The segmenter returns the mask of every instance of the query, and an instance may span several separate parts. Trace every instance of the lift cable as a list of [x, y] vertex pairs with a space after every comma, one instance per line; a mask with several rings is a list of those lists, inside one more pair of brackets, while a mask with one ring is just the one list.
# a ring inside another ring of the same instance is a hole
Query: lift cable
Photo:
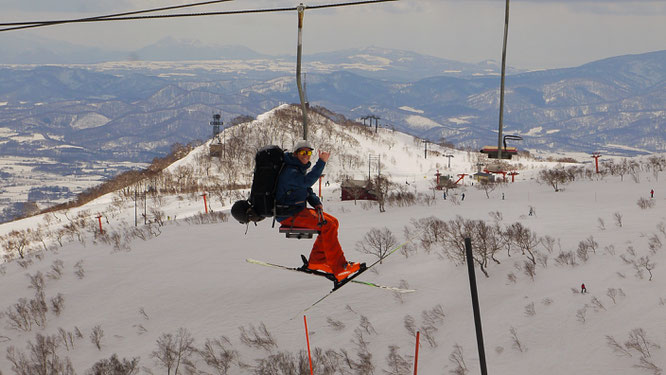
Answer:
[[89, 17], [77, 19], [42, 21], [26, 21], [22, 22], [0, 23], [0, 26], [18, 26], [16, 27], [1, 30], [6, 31], [23, 29], [69, 23], [80, 22], [91, 22], [103, 19], [147, 13], [169, 10], [200, 6], [232, 1], [234, 0], [213, 0], [202, 2], [157, 8], [143, 10], [119, 13], [101, 16]]
[[[138, 20], [152, 19], [173, 18], [189, 17], [208, 16], [223, 15], [242, 14], [265, 13], [273, 12], [296, 11], [299, 7], [290, 7], [286, 8], [254, 9], [244, 10], [222, 11], [214, 12], [188, 13], [159, 15], [137, 16], [103, 16], [77, 19], [53, 21], [47, 21], [39, 23], [12, 23], [11, 25], [25, 25], [11, 28], [0, 29], [0, 32], [36, 27], [48, 26], [58, 24], [111, 21]], [[367, 0], [363, 1], [307, 6], [306, 9], [317, 9], [377, 3], [397, 1], [400, 0]], [[231, 0], [219, 0], [215, 2], [227, 1]], [[9, 25], [5, 23], [0, 26]], [[148, 11], [140, 11], [144, 13]], [[129, 12], [135, 14], [134, 12]]]

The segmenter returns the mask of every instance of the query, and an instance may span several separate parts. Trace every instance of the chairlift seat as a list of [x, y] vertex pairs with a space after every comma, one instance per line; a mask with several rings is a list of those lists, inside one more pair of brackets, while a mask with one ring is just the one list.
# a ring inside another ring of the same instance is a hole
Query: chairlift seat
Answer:
[[311, 239], [315, 234], [319, 234], [321, 232], [316, 229], [298, 227], [294, 227], [287, 225], [282, 225], [279, 229], [279, 233], [285, 234], [286, 238], [303, 239]]
[[[497, 146], [484, 146], [480, 151], [480, 152], [487, 155], [489, 159], [497, 159], [499, 154]], [[507, 147], [502, 149], [501, 159], [511, 159], [513, 155], [517, 155], [517, 147]]]

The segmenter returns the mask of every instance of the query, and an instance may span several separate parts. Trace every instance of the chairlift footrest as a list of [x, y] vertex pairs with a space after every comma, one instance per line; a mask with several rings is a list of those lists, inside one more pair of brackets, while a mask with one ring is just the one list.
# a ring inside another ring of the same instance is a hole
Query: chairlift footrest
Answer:
[[316, 229], [285, 226], [281, 226], [278, 233], [285, 234], [286, 238], [305, 239], [311, 239], [316, 234], [320, 234], [320, 231]]

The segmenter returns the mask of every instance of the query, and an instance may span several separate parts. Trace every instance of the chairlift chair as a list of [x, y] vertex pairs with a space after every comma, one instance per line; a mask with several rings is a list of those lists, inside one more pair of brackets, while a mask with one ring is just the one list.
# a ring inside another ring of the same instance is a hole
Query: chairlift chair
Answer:
[[[285, 234], [286, 238], [293, 239], [311, 239], [316, 234], [320, 234], [321, 232], [319, 229], [296, 227], [292, 225], [288, 225], [282, 224], [279, 228], [279, 234]], [[328, 222], [324, 218], [323, 213], [324, 212], [317, 208], [317, 213], [319, 220], [318, 226], [320, 227]]]
[[[514, 140], [522, 140], [522, 137], [515, 135], [505, 135], [503, 138], [503, 143], [504, 147], [502, 149], [501, 159], [511, 159], [513, 155], [517, 155], [518, 151], [516, 147], [507, 147], [506, 141], [507, 139]], [[499, 152], [497, 146], [484, 146], [480, 151], [480, 152], [487, 155], [489, 159], [498, 159]]]

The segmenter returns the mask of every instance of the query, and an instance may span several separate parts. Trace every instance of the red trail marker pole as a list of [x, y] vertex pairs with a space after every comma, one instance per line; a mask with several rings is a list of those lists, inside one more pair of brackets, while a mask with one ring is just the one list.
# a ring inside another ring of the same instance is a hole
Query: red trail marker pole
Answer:
[[103, 234], [102, 223], [101, 221], [102, 215], [99, 215], [95, 217], [98, 218], [99, 224], [100, 234]]
[[601, 173], [599, 172], [599, 168], [598, 161], [599, 157], [601, 157], [601, 154], [597, 153], [594, 153], [591, 157], [595, 159], [595, 163], [596, 173]]
[[418, 357], [419, 349], [419, 345], [420, 331], [417, 331], [416, 338], [415, 361], [414, 359], [414, 375], [417, 375]]
[[307, 347], [308, 351], [308, 355], [310, 370], [311, 375], [313, 375], [313, 369], [311, 355], [309, 337], [307, 325], [307, 320], [305, 314], [304, 316], [304, 320], [306, 339]]
[[208, 214], [207, 199], [207, 194], [205, 193], [201, 196], [203, 196], [204, 203], [205, 213]]

